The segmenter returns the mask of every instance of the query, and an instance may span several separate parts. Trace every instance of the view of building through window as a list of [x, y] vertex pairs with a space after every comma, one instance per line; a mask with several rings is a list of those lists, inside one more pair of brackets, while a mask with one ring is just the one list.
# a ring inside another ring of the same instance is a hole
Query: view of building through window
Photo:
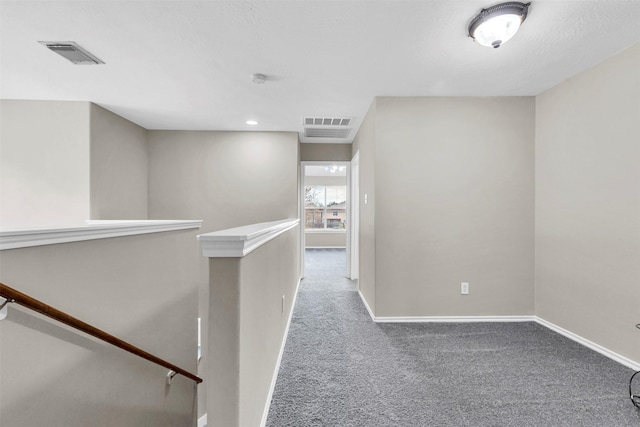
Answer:
[[305, 186], [305, 229], [346, 229], [346, 186], [330, 186], [314, 185], [312, 186]]

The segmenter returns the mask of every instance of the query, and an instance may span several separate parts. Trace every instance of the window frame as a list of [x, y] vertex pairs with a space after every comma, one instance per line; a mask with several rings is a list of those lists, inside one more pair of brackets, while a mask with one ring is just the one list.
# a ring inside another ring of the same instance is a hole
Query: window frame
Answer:
[[[341, 233], [346, 232], [346, 225], [342, 228], [328, 228], [329, 211], [344, 211], [344, 218], [342, 223], [345, 223], [347, 219], [347, 185], [305, 185], [305, 195], [307, 187], [322, 187], [322, 206], [313, 206], [307, 207], [305, 202], [304, 210], [305, 214], [304, 227], [304, 232], [320, 233], [324, 232], [335, 233]], [[327, 188], [340, 188], [344, 189], [344, 208], [335, 209], [335, 207], [327, 205]], [[311, 210], [321, 210], [323, 214], [323, 228], [307, 228], [307, 212]], [[337, 215], [332, 214], [330, 218], [338, 217], [339, 221], [339, 212], [332, 212]]]

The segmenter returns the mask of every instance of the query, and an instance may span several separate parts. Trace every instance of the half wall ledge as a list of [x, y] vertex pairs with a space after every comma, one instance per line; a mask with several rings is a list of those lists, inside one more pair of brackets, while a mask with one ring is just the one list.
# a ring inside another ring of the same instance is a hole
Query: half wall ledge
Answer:
[[17, 229], [0, 230], [0, 250], [5, 250], [72, 242], [143, 234], [201, 228], [202, 220], [87, 220], [86, 224], [70, 227], [23, 228]]
[[204, 257], [214, 258], [219, 257], [243, 257], [273, 239], [298, 225], [300, 221], [298, 218], [288, 218], [290, 219], [259, 223], [198, 235], [197, 238], [201, 244], [202, 252]]

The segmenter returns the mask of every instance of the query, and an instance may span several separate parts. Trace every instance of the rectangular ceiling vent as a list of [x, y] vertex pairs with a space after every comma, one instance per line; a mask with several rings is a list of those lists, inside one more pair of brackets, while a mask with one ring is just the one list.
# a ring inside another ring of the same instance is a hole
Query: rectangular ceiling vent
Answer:
[[55, 41], [39, 41], [39, 43], [77, 65], [90, 65], [103, 64], [105, 63], [72, 41], [61, 42]]
[[304, 120], [304, 125], [307, 126], [349, 126], [352, 119], [346, 118], [320, 118], [306, 117]]
[[304, 133], [305, 137], [310, 138], [338, 138], [342, 139], [347, 138], [350, 132], [351, 128], [346, 127], [338, 128], [310, 128], [306, 127]]

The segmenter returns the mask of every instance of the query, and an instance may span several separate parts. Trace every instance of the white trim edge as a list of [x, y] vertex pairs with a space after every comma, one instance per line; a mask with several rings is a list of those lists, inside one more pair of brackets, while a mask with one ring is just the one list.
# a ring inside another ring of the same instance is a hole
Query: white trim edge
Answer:
[[403, 317], [373, 317], [374, 321], [378, 323], [472, 323], [495, 322], [535, 322], [535, 315], [527, 316], [529, 315], [517, 316], [506, 315], [504, 316], [425, 316]]
[[346, 249], [346, 246], [306, 246], [305, 249]]
[[366, 300], [360, 291], [358, 292], [368, 312], [373, 321], [379, 323], [436, 323], [453, 322], [458, 323], [469, 322], [535, 322], [588, 348], [606, 357], [636, 371], [640, 371], [640, 363], [630, 359], [604, 347], [537, 316], [533, 315], [517, 316], [433, 316], [411, 317], [375, 317], [371, 309]]
[[297, 226], [300, 221], [298, 218], [290, 218], [284, 220], [260, 223], [229, 229], [198, 235], [197, 238], [200, 242], [202, 251], [204, 257], [242, 257], [247, 255], [259, 247], [287, 231]]
[[360, 290], [358, 290], [358, 293], [368, 312], [372, 320], [372, 321], [376, 322], [376, 319], [369, 305], [364, 296]]
[[267, 420], [270, 407], [277, 380], [282, 359], [286, 343], [294, 309], [296, 304], [299, 287], [301, 283], [302, 277], [300, 277], [296, 287], [286, 327], [284, 333], [278, 358], [274, 371], [268, 395], [263, 412], [263, 415], [261, 420], [260, 427], [265, 427]]
[[539, 324], [582, 345], [619, 363], [636, 371], [640, 371], [640, 363], [632, 360], [604, 347], [589, 340], [535, 315], [535, 321]]
[[534, 315], [508, 316], [418, 316], [396, 317], [375, 317], [370, 307], [360, 290], [358, 292], [372, 320], [377, 323], [469, 323], [492, 322], [533, 322], [537, 319]]
[[198, 419], [197, 423], [197, 427], [206, 427], [207, 425], [207, 414], [204, 414], [203, 416]]
[[84, 226], [68, 227], [31, 228], [5, 230], [0, 230], [0, 250], [4, 250], [47, 245], [125, 236], [200, 228], [202, 220], [132, 220], [96, 221], [88, 220]]

